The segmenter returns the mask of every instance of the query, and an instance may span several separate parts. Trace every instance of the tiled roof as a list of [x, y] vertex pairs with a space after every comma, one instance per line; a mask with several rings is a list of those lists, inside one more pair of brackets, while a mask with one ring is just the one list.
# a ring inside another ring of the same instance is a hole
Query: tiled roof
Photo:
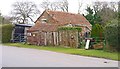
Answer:
[[31, 32], [39, 30], [40, 24], [41, 23], [37, 23], [29, 29], [28, 32]]
[[79, 14], [75, 14], [66, 12], [56, 11], [48, 11], [46, 12], [54, 18], [52, 19], [55, 19], [58, 23], [59, 24], [71, 24], [69, 23], [74, 24], [87, 25], [91, 25], [87, 19], [83, 16]]
[[42, 31], [48, 32], [53, 31], [57, 31], [58, 25], [50, 24], [41, 24], [39, 30]]
[[48, 31], [55, 31], [59, 24], [59, 26], [70, 24], [74, 24], [82, 26], [87, 26], [89, 29], [91, 25], [87, 19], [83, 16], [79, 14], [68, 13], [68, 12], [55, 11], [54, 11], [47, 10], [43, 12], [46, 12], [57, 22], [53, 23], [52, 22], [52, 26], [50, 23], [44, 24], [40, 23], [40, 21], [38, 19], [40, 18], [40, 17], [37, 19], [38, 21], [35, 22], [39, 22], [37, 23], [32, 27], [28, 30], [31, 31], [35, 31], [39, 30]]
[[56, 24], [57, 25], [51, 24], [38, 24], [34, 26], [29, 29], [28, 32], [39, 31], [37, 30], [47, 32], [53, 31], [57, 31], [57, 28], [60, 26]]

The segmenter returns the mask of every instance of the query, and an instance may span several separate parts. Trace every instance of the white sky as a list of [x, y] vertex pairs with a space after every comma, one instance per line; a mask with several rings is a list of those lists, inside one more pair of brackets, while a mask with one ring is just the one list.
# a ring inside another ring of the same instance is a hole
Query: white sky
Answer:
[[[43, 0], [0, 0], [0, 12], [1, 12], [3, 16], [12, 16], [10, 15], [12, 10], [13, 9], [12, 4], [17, 1], [19, 2], [20, 1], [31, 1], [35, 3], [38, 7], [41, 13], [44, 11], [40, 6], [40, 4], [41, 4]], [[78, 13], [78, 5], [79, 7], [78, 2], [82, 2], [82, 6], [80, 10], [81, 12], [80, 11], [81, 14], [86, 13], [85, 8], [86, 10], [87, 5], [91, 6], [93, 2], [98, 1], [104, 1], [113, 2], [117, 2], [120, 0], [68, 0], [69, 4], [69, 12], [74, 13]], [[39, 15], [35, 17], [34, 18], [33, 20], [35, 21], [40, 15]], [[48, 0], [51, 1], [60, 1], [58, 0]], [[32, 22], [28, 22], [32, 24], [34, 23]]]
[[[7, 15], [9, 15], [12, 9], [12, 4], [17, 1], [31, 1], [35, 2], [38, 6], [39, 7], [40, 7], [40, 3], [44, 0], [1, 0], [0, 3], [0, 11], [2, 14], [3, 15], [9, 16]], [[69, 4], [69, 12], [76, 13], [78, 12], [78, 1], [82, 2], [83, 4], [81, 9], [81, 13], [83, 13], [87, 4], [91, 5], [93, 3], [91, 2], [100, 1], [107, 1], [111, 2], [109, 1], [115, 2], [120, 0], [68, 0]], [[51, 1], [52, 1], [53, 0], [51, 0]], [[42, 11], [43, 11], [43, 10], [42, 9]]]

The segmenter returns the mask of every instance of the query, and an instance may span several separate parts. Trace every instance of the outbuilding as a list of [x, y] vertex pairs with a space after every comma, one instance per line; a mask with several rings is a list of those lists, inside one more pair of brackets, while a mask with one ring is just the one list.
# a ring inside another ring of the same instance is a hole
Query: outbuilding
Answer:
[[[54, 46], [59, 45], [70, 47], [74, 47], [74, 48], [78, 47], [80, 43], [79, 41], [79, 37], [84, 37], [84, 36], [87, 31], [88, 34], [91, 30], [92, 26], [89, 22], [83, 15], [71, 13], [66, 12], [58, 11], [45, 10], [38, 18], [35, 22], [35, 25], [33, 26], [28, 30], [27, 31], [29, 35], [27, 35], [27, 41], [29, 44], [40, 45], [46, 45], [50, 46], [50, 45]], [[57, 30], [61, 27], [70, 27], [70, 29], [74, 28], [78, 27], [76, 28], [81, 28], [81, 31], [79, 32], [75, 30], [70, 30], [72, 31], [66, 30]]]
[[34, 25], [29, 24], [14, 24], [14, 29], [13, 27], [12, 35], [11, 42], [22, 42], [26, 41], [26, 36], [27, 38], [26, 34], [27, 36], [27, 30]]

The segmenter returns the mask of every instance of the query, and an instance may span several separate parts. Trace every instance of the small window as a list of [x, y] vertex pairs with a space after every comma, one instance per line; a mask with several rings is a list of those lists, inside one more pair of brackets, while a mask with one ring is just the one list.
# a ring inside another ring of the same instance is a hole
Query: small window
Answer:
[[47, 23], [47, 19], [41, 19], [42, 23]]

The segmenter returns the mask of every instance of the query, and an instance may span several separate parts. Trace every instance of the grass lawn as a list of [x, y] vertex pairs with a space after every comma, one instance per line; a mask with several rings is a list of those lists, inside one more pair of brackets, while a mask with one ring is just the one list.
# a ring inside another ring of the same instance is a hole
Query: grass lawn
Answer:
[[115, 60], [118, 60], [118, 54], [119, 53], [115, 52], [112, 53], [101, 50], [91, 50], [79, 49], [69, 48], [65, 48], [58, 46], [55, 47], [51, 46], [41, 46], [31, 45], [20, 43], [4, 43], [6, 44], [2, 44], [8, 46], [13, 46], [26, 48], [30, 48], [42, 50], [47, 50], [56, 52], [60, 52], [70, 54], [78, 55], [87, 56], [94, 57], [103, 58]]

